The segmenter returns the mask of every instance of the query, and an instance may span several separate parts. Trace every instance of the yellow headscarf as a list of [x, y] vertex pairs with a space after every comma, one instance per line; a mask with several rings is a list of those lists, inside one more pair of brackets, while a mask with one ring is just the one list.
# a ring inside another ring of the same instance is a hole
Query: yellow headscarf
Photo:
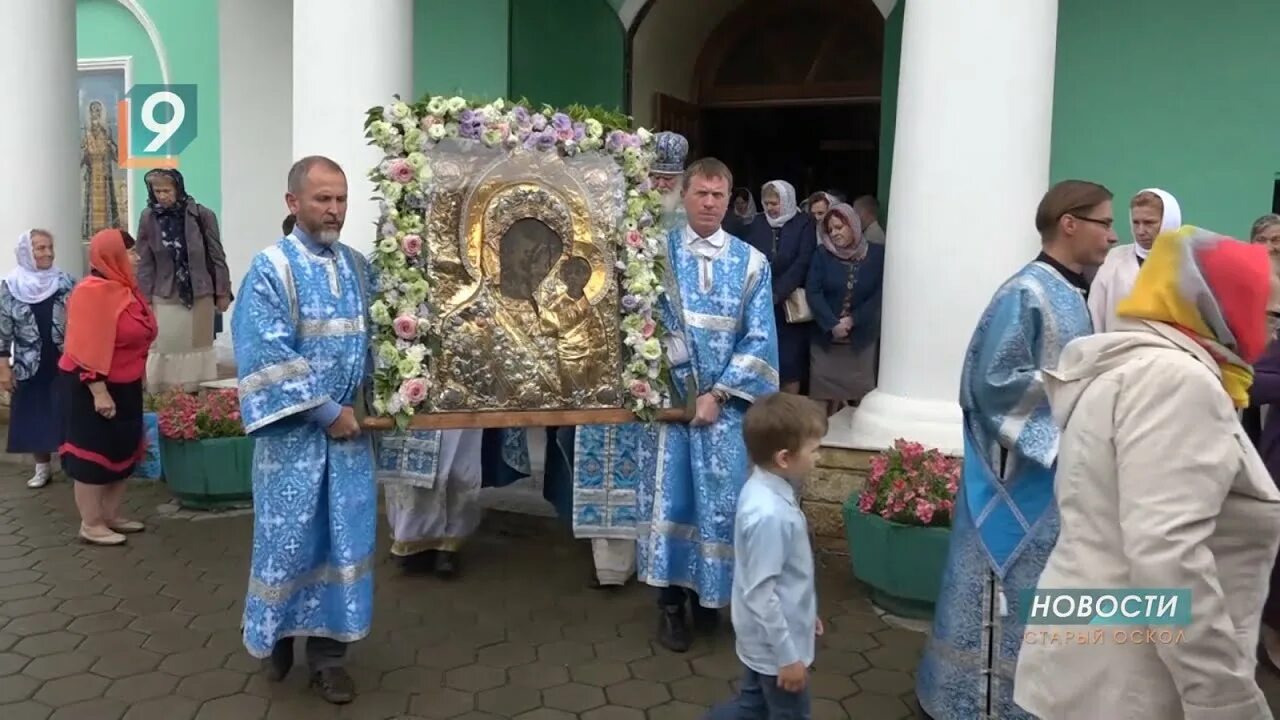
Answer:
[[1238, 409], [1247, 407], [1249, 390], [1253, 380], [1252, 363], [1266, 347], [1266, 309], [1270, 292], [1271, 268], [1266, 249], [1259, 245], [1250, 245], [1191, 225], [1158, 236], [1136, 279], [1133, 291], [1116, 306], [1119, 316], [1165, 323], [1176, 327], [1195, 340], [1211, 354], [1220, 367], [1224, 387]]

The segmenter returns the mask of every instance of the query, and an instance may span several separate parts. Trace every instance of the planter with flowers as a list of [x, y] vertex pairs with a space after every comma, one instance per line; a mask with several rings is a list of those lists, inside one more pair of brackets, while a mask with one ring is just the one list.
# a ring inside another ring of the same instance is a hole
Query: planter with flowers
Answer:
[[198, 394], [174, 393], [161, 399], [157, 412], [160, 435], [161, 460], [167, 485], [183, 507], [205, 510], [251, 506], [253, 440], [244, 434], [237, 393], [234, 389], [204, 390]]
[[889, 612], [905, 617], [926, 618], [931, 616], [939, 591], [949, 545], [951, 520], [960, 474], [960, 460], [913, 442], [897, 439], [893, 447], [872, 459], [865, 488], [847, 500], [843, 510], [850, 556], [855, 576], [871, 588], [872, 601]]

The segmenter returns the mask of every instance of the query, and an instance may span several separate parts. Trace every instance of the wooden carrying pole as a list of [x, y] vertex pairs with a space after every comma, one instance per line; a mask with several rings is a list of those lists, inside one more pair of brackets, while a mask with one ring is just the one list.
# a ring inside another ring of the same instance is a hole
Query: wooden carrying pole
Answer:
[[[458, 412], [427, 413], [416, 415], [410, 420], [408, 429], [421, 430], [568, 426], [622, 424], [641, 421], [631, 410], [619, 408], [599, 409], [466, 411]], [[696, 391], [691, 378], [686, 384], [686, 406], [658, 410], [655, 420], [659, 422], [688, 423], [696, 416]], [[388, 431], [396, 429], [395, 419], [390, 417], [371, 416], [361, 419], [363, 429], [374, 431]]]

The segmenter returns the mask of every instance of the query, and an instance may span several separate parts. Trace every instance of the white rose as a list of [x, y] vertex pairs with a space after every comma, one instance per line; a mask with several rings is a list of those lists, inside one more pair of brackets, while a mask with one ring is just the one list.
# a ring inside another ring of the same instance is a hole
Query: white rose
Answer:
[[642, 144], [648, 144], [653, 137], [651, 132], [643, 127], [636, 130], [636, 135]]
[[466, 100], [461, 97], [456, 96], [449, 99], [446, 104], [447, 108], [450, 112], [459, 112], [465, 108], [467, 104]]
[[434, 124], [427, 130], [427, 134], [430, 139], [434, 141], [438, 141], [444, 138], [446, 134], [445, 126], [442, 124]]

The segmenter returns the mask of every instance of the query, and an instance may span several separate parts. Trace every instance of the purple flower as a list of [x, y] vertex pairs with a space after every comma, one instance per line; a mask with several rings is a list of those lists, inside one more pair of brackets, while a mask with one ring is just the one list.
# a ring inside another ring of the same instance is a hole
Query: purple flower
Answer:
[[393, 237], [396, 233], [396, 227], [394, 223], [388, 221], [382, 225], [381, 232], [382, 230], [382, 236], [387, 237]]
[[624, 309], [629, 312], [634, 312], [640, 305], [640, 299], [634, 295], [629, 294], [623, 296], [621, 300], [621, 304]]
[[522, 125], [530, 123], [530, 116], [528, 110], [522, 106], [517, 106], [513, 112], [515, 118], [517, 123]]
[[570, 117], [563, 113], [555, 113], [552, 118], [552, 125], [558, 130], [563, 130], [572, 128], [573, 123]]
[[428, 206], [428, 201], [426, 195], [422, 193], [414, 192], [408, 194], [405, 199], [408, 206], [418, 210], [425, 210]]
[[609, 133], [606, 139], [606, 148], [611, 152], [616, 152], [625, 147], [625, 134], [617, 129]]
[[459, 127], [459, 136], [471, 139], [479, 139], [483, 129], [483, 125], [473, 120], [461, 123]]
[[469, 109], [463, 109], [459, 116], [459, 122], [464, 125], [472, 122], [475, 118], [475, 113]]
[[539, 113], [532, 116], [532, 129], [539, 132], [545, 129], [547, 125], [547, 119], [544, 114]]
[[538, 149], [544, 151], [549, 150], [555, 147], [557, 142], [557, 136], [554, 130], [549, 128], [536, 135], [536, 144]]
[[637, 134], [623, 133], [625, 145], [631, 148], [637, 148], [641, 147], [641, 142]]
[[573, 136], [575, 141], [580, 142], [584, 139], [586, 130], [584, 123], [578, 122], [573, 124]]

